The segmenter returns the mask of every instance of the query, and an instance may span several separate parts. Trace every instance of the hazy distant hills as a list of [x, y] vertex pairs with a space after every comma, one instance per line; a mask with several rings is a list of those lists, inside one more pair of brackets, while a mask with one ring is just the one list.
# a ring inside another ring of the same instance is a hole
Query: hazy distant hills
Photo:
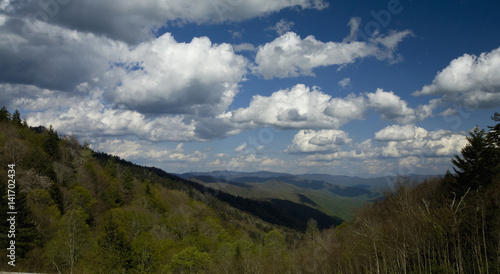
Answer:
[[[322, 211], [331, 216], [337, 216], [347, 221], [351, 216], [351, 210], [364, 204], [382, 198], [384, 191], [390, 191], [394, 189], [394, 177], [383, 177], [367, 178], [321, 174], [307, 174], [295, 175], [284, 173], [278, 173], [265, 171], [253, 172], [219, 171], [211, 172], [194, 172], [179, 174], [177, 176], [201, 183], [208, 187], [220, 190], [239, 196], [247, 198], [272, 200], [277, 199], [299, 203]], [[422, 180], [430, 176], [412, 175], [410, 179]]]

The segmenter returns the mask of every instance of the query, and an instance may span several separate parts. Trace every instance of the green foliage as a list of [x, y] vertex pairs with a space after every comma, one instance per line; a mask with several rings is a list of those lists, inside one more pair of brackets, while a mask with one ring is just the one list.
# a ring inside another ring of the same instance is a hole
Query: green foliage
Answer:
[[136, 237], [135, 237], [131, 244], [131, 256], [132, 260], [131, 264], [133, 267], [131, 271], [138, 273], [153, 273], [157, 270], [159, 263], [161, 259], [161, 243], [156, 239], [148, 232], [143, 232]]
[[126, 232], [124, 222], [116, 210], [111, 210], [104, 215], [101, 225], [99, 227], [99, 233], [97, 239], [97, 245], [95, 251], [97, 266], [98, 270], [113, 273], [121, 273], [125, 272], [130, 268], [131, 252], [131, 244], [128, 236]]
[[54, 267], [58, 271], [68, 270], [72, 273], [86, 252], [91, 248], [92, 236], [90, 228], [86, 222], [88, 215], [80, 208], [75, 208], [70, 210], [64, 215], [59, 223], [59, 229], [57, 230], [56, 235], [47, 245], [45, 249], [45, 255], [50, 265]]
[[470, 133], [470, 137], [467, 137], [468, 143], [461, 151], [461, 156], [455, 155], [455, 158], [451, 161], [455, 167], [454, 168], [457, 175], [457, 183], [452, 189], [459, 197], [465, 194], [468, 189], [476, 190], [489, 184], [495, 176], [497, 163], [496, 158], [496, 150], [487, 139], [485, 131], [477, 127]]
[[110, 157], [107, 162], [105, 168], [106, 171], [113, 177], [117, 177], [117, 166], [115, 161], [113, 157]]
[[491, 130], [487, 133], [487, 136], [488, 140], [492, 143], [498, 148], [500, 147], [500, 113], [496, 112], [495, 112], [494, 116], [491, 117], [497, 124], [493, 126], [489, 126], [487, 127]]
[[11, 114], [9, 112], [4, 105], [0, 110], [0, 123], [5, 123], [10, 122], [11, 118]]
[[16, 221], [16, 253], [20, 258], [24, 258], [30, 250], [31, 250], [39, 244], [41, 236], [38, 231], [35, 225], [35, 221], [32, 217], [32, 213], [27, 203], [27, 199], [25, 194], [21, 191], [16, 183], [16, 210], [17, 214], [15, 215]]
[[38, 232], [42, 237], [42, 242], [45, 242], [52, 238], [55, 230], [55, 225], [59, 219], [61, 214], [57, 206], [54, 202], [51, 196], [47, 190], [39, 189], [33, 189], [28, 193], [27, 198], [27, 203], [31, 213], [31, 217], [36, 227]]
[[91, 207], [96, 203], [96, 201], [89, 190], [85, 188], [80, 185], [76, 185], [71, 191], [72, 201], [70, 205], [70, 208], [77, 209], [75, 208], [80, 208], [86, 212], [90, 212]]
[[53, 128], [51, 124], [47, 132], [47, 136], [44, 142], [43, 147], [44, 151], [50, 156], [52, 160], [56, 160], [60, 158], [59, 141], [59, 137], [57, 133]]
[[64, 212], [64, 208], [63, 195], [61, 189], [59, 185], [55, 183], [54, 183], [50, 185], [49, 189], [49, 193], [51, 197], [56, 205], [60, 213], [63, 214]]
[[11, 122], [16, 126], [17, 126], [21, 127], [22, 125], [22, 119], [21, 119], [19, 111], [16, 109], [14, 113], [12, 114], [12, 118]]
[[168, 270], [174, 273], [202, 273], [207, 270], [208, 270], [211, 259], [208, 253], [204, 252], [200, 252], [196, 247], [187, 247], [180, 252], [174, 256], [168, 265]]
[[124, 189], [129, 190], [131, 190], [133, 187], [134, 186], [133, 181], [133, 176], [131, 171], [129, 170], [131, 169], [126, 168], [123, 172], [120, 177], [120, 181]]
[[[0, 123], [1, 160], [20, 159], [15, 169], [20, 179], [32, 173], [47, 180], [43, 186], [34, 184], [24, 189], [16, 188], [16, 254], [19, 260], [19, 267], [8, 271], [55, 273], [344, 273], [497, 273], [500, 268], [500, 192], [498, 128], [494, 127], [487, 133], [478, 129], [473, 131], [461, 155], [454, 158], [456, 174], [449, 172], [441, 179], [434, 179], [418, 184], [403, 182], [397, 186], [397, 191], [384, 199], [366, 206], [352, 214], [352, 220], [337, 227], [320, 231], [318, 222], [310, 219], [304, 233], [270, 224], [250, 214], [230, 206], [230, 202], [238, 201], [248, 206], [263, 204], [221, 194], [212, 196], [192, 185], [157, 169], [141, 167], [105, 154], [99, 154], [81, 146], [73, 139], [65, 137], [59, 141], [54, 129], [15, 127], [10, 121]], [[6, 183], [3, 179], [0, 183], [0, 197], [6, 201]], [[327, 202], [328, 196], [311, 196], [318, 204]], [[6, 265], [6, 248], [0, 251], [2, 265]], [[6, 203], [0, 203], [1, 215], [6, 219]], [[51, 149], [50, 134], [53, 144], [57, 144], [57, 152]], [[9, 231], [4, 221], [0, 226], [5, 231]], [[9, 115], [2, 109], [0, 119]], [[494, 120], [499, 122], [500, 114], [495, 113]], [[13, 155], [6, 156], [6, 148], [17, 148], [7, 151]], [[5, 170], [0, 170], [2, 177], [7, 178]]]

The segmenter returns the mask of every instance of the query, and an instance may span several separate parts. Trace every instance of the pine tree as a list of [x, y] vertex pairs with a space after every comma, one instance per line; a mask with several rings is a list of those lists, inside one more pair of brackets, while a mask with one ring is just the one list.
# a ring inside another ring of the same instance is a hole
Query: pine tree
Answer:
[[12, 116], [12, 123], [17, 126], [22, 126], [22, 121], [19, 111], [16, 109]]
[[494, 116], [490, 117], [496, 122], [499, 122], [494, 126], [489, 126], [487, 127], [491, 130], [487, 133], [487, 136], [488, 140], [494, 144], [496, 148], [500, 148], [500, 113], [496, 112], [495, 112]]
[[44, 143], [44, 150], [53, 160], [57, 160], [58, 159], [60, 155], [59, 150], [59, 137], [57, 133], [53, 128], [51, 124], [47, 133], [48, 135]]
[[495, 151], [486, 137], [485, 131], [476, 127], [467, 138], [468, 143], [461, 151], [461, 156], [457, 155], [451, 161], [454, 166], [454, 169], [456, 173], [457, 183], [455, 189], [451, 189], [458, 195], [463, 195], [469, 189], [476, 190], [491, 183], [491, 182], [494, 177], [496, 163], [495, 160]]
[[11, 115], [8, 110], [7, 110], [5, 106], [3, 106], [0, 110], [0, 123], [7, 122], [9, 122], [11, 119]]
[[18, 213], [15, 215], [16, 221], [16, 253], [22, 258], [24, 258], [28, 251], [35, 247], [40, 241], [40, 237], [34, 224], [31, 215], [31, 213], [28, 207], [27, 202], [26, 196], [23, 192], [19, 191], [20, 189], [16, 183], [16, 196], [15, 211]]
[[103, 271], [115, 273], [120, 272], [125, 272], [129, 268], [131, 248], [131, 244], [126, 233], [123, 222], [115, 212], [109, 211], [105, 216], [101, 226], [99, 235], [97, 239], [97, 253], [100, 257], [98, 260], [99, 269]]

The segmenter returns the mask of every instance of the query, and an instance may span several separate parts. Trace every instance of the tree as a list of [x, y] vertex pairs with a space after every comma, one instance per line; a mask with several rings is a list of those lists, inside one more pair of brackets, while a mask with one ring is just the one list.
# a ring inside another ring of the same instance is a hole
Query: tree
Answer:
[[461, 196], [469, 189], [476, 190], [491, 183], [491, 182], [494, 177], [496, 163], [495, 158], [495, 151], [486, 137], [485, 131], [476, 127], [467, 138], [468, 143], [461, 151], [461, 156], [455, 155], [451, 161], [454, 166], [454, 169], [456, 173], [457, 183], [452, 191]]
[[47, 190], [41, 189], [33, 189], [28, 193], [27, 198], [27, 203], [31, 213], [31, 218], [36, 226], [37, 230], [42, 237], [42, 243], [47, 242], [54, 234], [54, 230], [56, 230], [56, 225], [59, 218], [61, 214], [58, 208], [53, 199]]
[[57, 133], [53, 128], [51, 124], [48, 131], [47, 130], [47, 135], [48, 135], [44, 143], [43, 147], [45, 152], [54, 160], [58, 159], [60, 155], [59, 148], [59, 137]]
[[15, 219], [16, 217], [16, 255], [19, 255], [19, 257], [24, 258], [28, 251], [34, 248], [39, 243], [40, 237], [33, 221], [32, 214], [28, 208], [27, 199], [26, 195], [21, 191], [19, 186], [20, 185], [16, 184], [15, 192], [16, 194], [15, 209], [17, 213]]
[[12, 116], [12, 123], [17, 126], [22, 126], [22, 121], [19, 111], [16, 109]]
[[116, 177], [117, 175], [117, 166], [115, 161], [113, 157], [110, 157], [107, 162], [105, 168], [105, 169], [112, 177]]
[[46, 256], [57, 269], [59, 271], [64, 268], [69, 267], [70, 273], [73, 273], [77, 264], [83, 255], [91, 246], [91, 232], [89, 227], [86, 222], [88, 215], [80, 208], [76, 208], [69, 211], [64, 215], [59, 223], [59, 228], [54, 238], [47, 244], [46, 251]]
[[496, 148], [500, 148], [500, 113], [496, 112], [495, 112], [494, 116], [490, 117], [496, 122], [499, 122], [494, 126], [489, 126], [487, 127], [491, 130], [487, 133], [487, 136], [488, 140], [494, 144]]
[[123, 221], [120, 217], [117, 211], [111, 210], [106, 213], [100, 228], [100, 232], [97, 239], [97, 243], [96, 256], [98, 256], [97, 263], [98, 270], [114, 273], [119, 272], [119, 273], [126, 272], [129, 267], [131, 256], [131, 245], [127, 235]]
[[0, 123], [9, 122], [11, 119], [11, 115], [7, 109], [6, 109], [4, 105], [0, 110]]
[[161, 249], [158, 240], [153, 238], [150, 232], [143, 232], [136, 237], [135, 237], [131, 244], [132, 256], [132, 265], [138, 273], [153, 273], [157, 268], [160, 258]]
[[125, 168], [120, 177], [120, 181], [125, 190], [131, 190], [133, 187], [133, 177], [132, 173], [129, 168]]
[[284, 272], [283, 266], [284, 266], [286, 259], [286, 249], [285, 238], [281, 232], [277, 230], [273, 230], [265, 235], [265, 252], [267, 256], [268, 262], [273, 273], [279, 273]]
[[201, 252], [195, 247], [187, 247], [173, 257], [167, 268], [175, 273], [202, 273], [209, 268], [208, 267], [211, 260], [209, 254], [205, 252]]

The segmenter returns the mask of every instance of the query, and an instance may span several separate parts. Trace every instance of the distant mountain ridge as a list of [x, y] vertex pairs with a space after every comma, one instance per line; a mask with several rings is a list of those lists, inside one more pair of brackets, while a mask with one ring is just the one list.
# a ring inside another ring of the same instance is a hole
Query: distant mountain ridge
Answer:
[[[349, 219], [351, 210], [368, 202], [376, 201], [385, 196], [381, 193], [395, 189], [393, 184], [395, 177], [382, 177], [366, 178], [324, 174], [301, 174], [295, 175], [291, 174], [265, 171], [251, 172], [223, 171], [213, 171], [211, 172], [190, 172], [176, 175], [182, 178], [204, 184], [208, 187], [224, 191], [239, 196], [255, 199], [265, 199], [271, 201], [278, 199], [292, 202], [320, 210], [331, 216], [337, 216], [343, 219]], [[409, 180], [421, 181], [434, 176], [423, 175], [408, 175]]]

